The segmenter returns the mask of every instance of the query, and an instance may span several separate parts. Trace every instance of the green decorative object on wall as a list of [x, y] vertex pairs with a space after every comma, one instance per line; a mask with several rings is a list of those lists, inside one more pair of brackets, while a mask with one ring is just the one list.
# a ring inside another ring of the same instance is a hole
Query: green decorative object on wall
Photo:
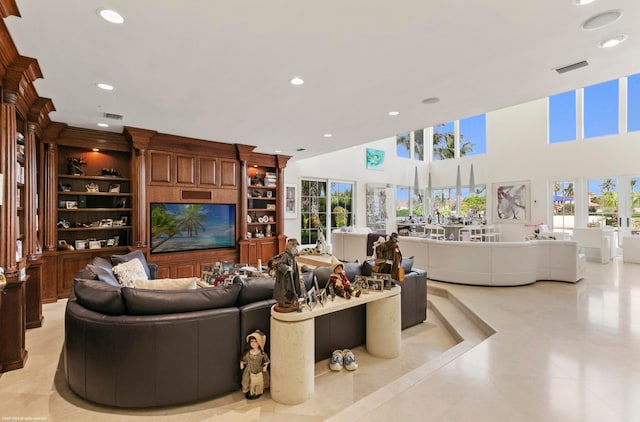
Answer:
[[366, 168], [374, 170], [382, 171], [384, 170], [384, 166], [385, 152], [382, 150], [367, 148], [366, 151]]

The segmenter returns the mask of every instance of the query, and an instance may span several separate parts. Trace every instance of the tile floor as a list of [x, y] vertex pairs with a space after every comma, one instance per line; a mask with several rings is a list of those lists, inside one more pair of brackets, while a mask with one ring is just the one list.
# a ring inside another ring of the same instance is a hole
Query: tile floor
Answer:
[[[360, 366], [356, 372], [330, 372], [325, 361], [316, 364], [316, 393], [313, 399], [297, 406], [283, 406], [272, 401], [267, 394], [257, 401], [247, 402], [240, 391], [214, 400], [183, 406], [149, 410], [126, 410], [101, 407], [79, 399], [66, 387], [60, 357], [63, 339], [64, 301], [44, 306], [45, 326], [27, 331], [28, 361], [24, 369], [0, 375], [0, 421], [24, 420], [73, 421], [121, 421], [145, 419], [176, 421], [249, 421], [253, 420], [342, 421], [591, 421], [640, 421], [640, 264], [624, 264], [618, 257], [608, 264], [587, 263], [586, 278], [577, 284], [540, 282], [527, 286], [506, 288], [465, 286], [429, 281], [431, 307], [427, 322], [403, 331], [403, 354], [399, 359], [387, 360], [370, 357], [362, 347], [354, 350]], [[471, 312], [463, 312], [454, 304], [462, 302]]]

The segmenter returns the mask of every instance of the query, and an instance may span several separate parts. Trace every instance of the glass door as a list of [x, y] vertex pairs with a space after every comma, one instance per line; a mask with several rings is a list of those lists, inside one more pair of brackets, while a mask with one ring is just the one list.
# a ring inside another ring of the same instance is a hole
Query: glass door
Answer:
[[602, 179], [588, 180], [588, 221], [587, 223], [589, 227], [613, 227], [617, 229], [619, 225], [618, 206], [618, 179], [611, 178], [609, 179]]
[[640, 177], [626, 177], [620, 179], [620, 214], [618, 218], [619, 234], [619, 247], [623, 247], [623, 240], [624, 236], [635, 235], [640, 235]]

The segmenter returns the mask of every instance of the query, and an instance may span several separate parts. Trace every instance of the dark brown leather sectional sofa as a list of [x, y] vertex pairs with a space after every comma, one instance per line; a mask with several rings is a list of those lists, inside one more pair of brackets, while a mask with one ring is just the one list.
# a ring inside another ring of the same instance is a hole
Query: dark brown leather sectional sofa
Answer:
[[[266, 350], [269, 354], [270, 310], [275, 302], [272, 298], [273, 280], [269, 278], [251, 278], [244, 280], [237, 277], [232, 285], [191, 290], [150, 290], [111, 286], [97, 279], [75, 278], [73, 294], [66, 305], [64, 359], [66, 378], [71, 389], [79, 396], [96, 403], [118, 407], [148, 407], [165, 406], [209, 399], [240, 390], [239, 359], [247, 334], [259, 328], [268, 336]], [[346, 310], [316, 318], [316, 361], [329, 357], [334, 349], [353, 348], [366, 342], [366, 306], [360, 305]], [[402, 329], [421, 322], [426, 318], [426, 272], [413, 269], [401, 285]], [[322, 286], [326, 281], [327, 269], [303, 272], [303, 278], [308, 287], [312, 286], [314, 273]], [[362, 273], [362, 264], [345, 264], [349, 278]], [[87, 271], [81, 271], [80, 276], [87, 277]]]

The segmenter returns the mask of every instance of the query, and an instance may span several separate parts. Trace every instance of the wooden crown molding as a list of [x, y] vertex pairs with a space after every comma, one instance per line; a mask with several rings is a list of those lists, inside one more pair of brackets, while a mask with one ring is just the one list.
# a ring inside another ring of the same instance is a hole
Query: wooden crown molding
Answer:
[[68, 127], [67, 124], [62, 123], [58, 122], [52, 122], [43, 130], [42, 137], [43, 142], [47, 143], [51, 143], [60, 136], [61, 132]]
[[38, 137], [42, 137], [43, 131], [52, 123], [48, 114], [55, 110], [52, 100], [48, 98], [38, 97], [31, 105], [27, 114], [27, 121], [35, 125], [34, 131]]
[[21, 17], [20, 13], [15, 0], [0, 0], [0, 13], [3, 18], [7, 18], [8, 16], [12, 16]]
[[32, 84], [35, 80], [43, 77], [41, 70], [36, 59], [22, 56], [18, 56], [8, 67], [3, 79], [3, 85], [4, 89], [20, 95], [24, 90], [26, 85]]
[[119, 133], [110, 132], [66, 126], [59, 133], [55, 142], [59, 145], [89, 149], [93, 148], [97, 148], [110, 151], [116, 151], [131, 152], [131, 143], [126, 137]]
[[0, 84], [1, 84], [8, 67], [16, 58], [19, 54], [10, 34], [4, 22], [4, 20], [0, 19]]
[[148, 149], [149, 143], [152, 137], [154, 137], [158, 132], [156, 131], [125, 126], [123, 131], [123, 135], [132, 143], [133, 147], [137, 150], [144, 150]]
[[247, 161], [251, 155], [256, 146], [253, 146], [241, 144], [236, 144], [237, 153], [238, 155], [238, 159], [241, 161]]

